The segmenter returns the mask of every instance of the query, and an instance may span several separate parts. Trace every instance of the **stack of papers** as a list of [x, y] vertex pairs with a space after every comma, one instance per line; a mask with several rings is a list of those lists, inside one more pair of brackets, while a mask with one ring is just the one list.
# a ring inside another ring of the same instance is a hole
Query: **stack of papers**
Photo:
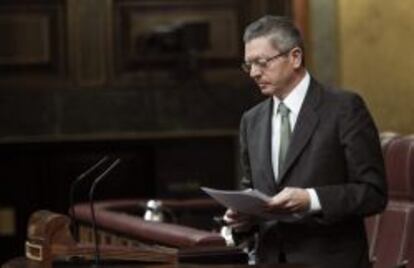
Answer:
[[233, 210], [250, 215], [255, 216], [266, 219], [274, 219], [278, 220], [291, 221], [299, 218], [297, 214], [288, 214], [290, 215], [282, 214], [276, 214], [265, 211], [265, 206], [272, 198], [255, 189], [248, 189], [240, 191], [233, 191], [219, 190], [206, 187], [201, 187], [201, 189], [222, 205]]

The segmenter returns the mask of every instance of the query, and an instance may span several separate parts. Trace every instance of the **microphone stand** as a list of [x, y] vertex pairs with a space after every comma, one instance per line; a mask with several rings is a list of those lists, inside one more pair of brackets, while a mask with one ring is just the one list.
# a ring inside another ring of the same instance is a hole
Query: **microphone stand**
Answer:
[[95, 213], [94, 206], [94, 195], [95, 189], [98, 183], [112, 170], [119, 164], [121, 160], [118, 158], [99, 176], [94, 180], [89, 192], [89, 198], [90, 208], [92, 219], [92, 225], [94, 238], [95, 250], [95, 264], [98, 268], [98, 266], [100, 262], [100, 254], [98, 242], [98, 237], [97, 230]]
[[78, 239], [77, 221], [75, 216], [74, 201], [75, 189], [79, 182], [83, 180], [86, 177], [93, 171], [108, 159], [108, 156], [105, 156], [102, 158], [96, 163], [77, 177], [71, 184], [70, 186], [69, 205], [70, 213], [71, 225], [71, 229], [72, 235], [77, 241]]

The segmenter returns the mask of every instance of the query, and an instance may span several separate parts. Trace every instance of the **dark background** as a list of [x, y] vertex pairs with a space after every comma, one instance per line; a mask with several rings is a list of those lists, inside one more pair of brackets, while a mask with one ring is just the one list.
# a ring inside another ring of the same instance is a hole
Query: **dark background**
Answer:
[[[241, 33], [248, 22], [266, 13], [291, 15], [291, 1], [181, 0], [156, 1], [146, 0], [92, 0], [88, 1], [46, 0], [1, 0], [0, 5], [0, 144], [0, 168], [1, 172], [0, 203], [0, 264], [14, 256], [22, 255], [28, 217], [35, 210], [46, 209], [62, 213], [67, 213], [70, 183], [81, 173], [105, 155], [112, 159], [119, 158], [123, 161], [97, 188], [96, 199], [121, 198], [186, 198], [203, 196], [198, 187], [235, 188], [238, 179], [237, 130], [241, 113], [262, 98], [239, 68], [242, 57]], [[77, 191], [76, 201], [85, 201], [91, 181], [86, 181]]]

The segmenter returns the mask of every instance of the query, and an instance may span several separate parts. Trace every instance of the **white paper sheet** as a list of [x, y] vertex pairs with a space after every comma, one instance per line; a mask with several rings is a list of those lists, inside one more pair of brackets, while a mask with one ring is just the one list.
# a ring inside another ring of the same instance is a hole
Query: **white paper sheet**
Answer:
[[301, 217], [297, 214], [287, 215], [275, 214], [266, 212], [264, 209], [265, 204], [272, 198], [259, 191], [255, 189], [248, 189], [241, 191], [235, 191], [219, 190], [206, 187], [201, 187], [201, 189], [222, 205], [233, 210], [243, 213], [260, 217], [260, 218], [281, 220], [286, 221], [291, 221], [296, 220]]

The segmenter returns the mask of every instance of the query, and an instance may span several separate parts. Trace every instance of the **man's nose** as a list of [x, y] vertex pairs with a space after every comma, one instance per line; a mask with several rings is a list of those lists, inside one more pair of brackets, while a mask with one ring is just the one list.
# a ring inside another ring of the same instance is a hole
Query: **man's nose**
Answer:
[[252, 78], [256, 78], [260, 76], [261, 74], [261, 69], [254, 64], [252, 64], [250, 71], [250, 77]]

